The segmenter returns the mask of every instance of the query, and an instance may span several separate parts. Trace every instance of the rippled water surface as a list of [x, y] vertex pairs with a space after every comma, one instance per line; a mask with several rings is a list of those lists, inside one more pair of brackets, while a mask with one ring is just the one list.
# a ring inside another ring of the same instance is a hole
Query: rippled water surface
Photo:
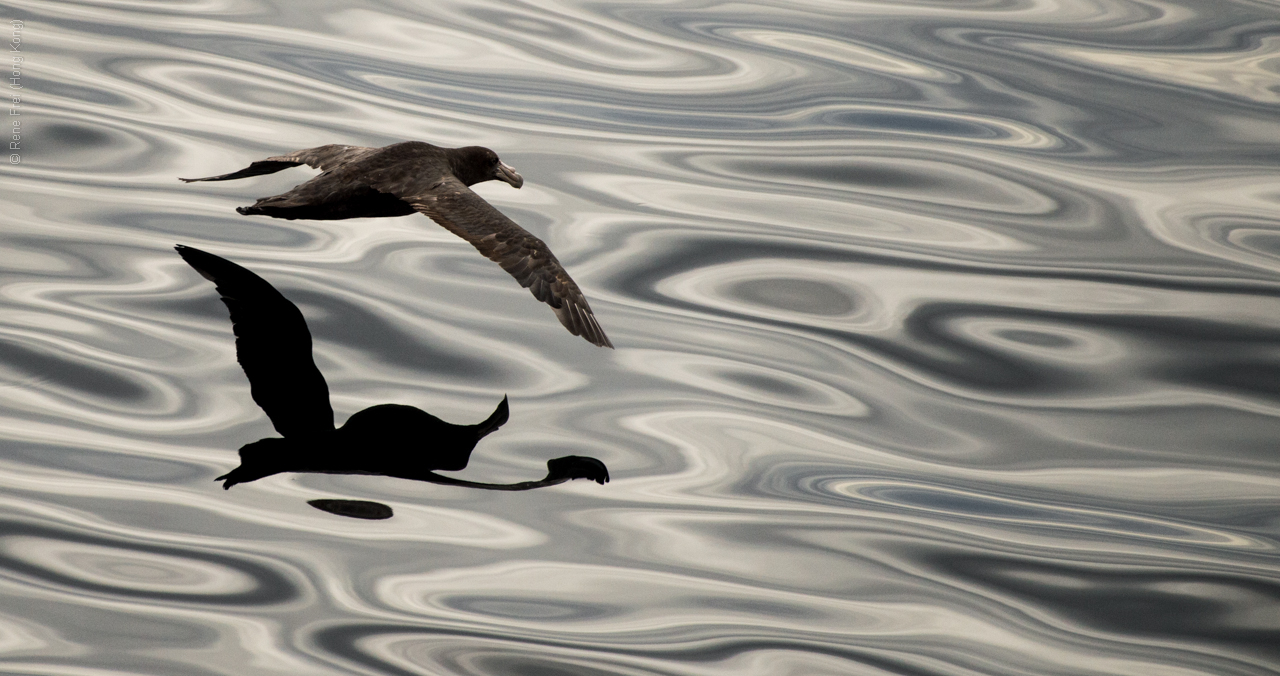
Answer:
[[[670, 2], [160, 0], [7, 1], [0, 35], [20, 49], [10, 114], [22, 137], [4, 170], [0, 280], [0, 662], [12, 674], [462, 674], [689, 675], [1262, 674], [1280, 671], [1280, 461], [1280, 182], [1280, 10], [1274, 2], [1081, 0]], [[237, 447], [273, 433], [236, 362], [230, 325], [213, 289], [172, 251], [177, 242], [226, 256], [267, 277], [306, 313], [339, 420], [373, 403], [412, 403], [454, 422], [478, 422], [507, 393], [513, 419], [481, 444], [463, 477], [486, 482], [539, 478], [549, 457], [592, 454], [609, 464], [612, 484], [579, 481], [528, 493], [492, 493], [379, 477], [284, 474], [223, 491], [211, 479], [235, 467]], [[492, 147], [527, 179], [522, 191], [490, 181], [476, 191], [550, 244], [584, 290], [617, 350], [598, 349], [570, 335], [502, 270], [425, 217], [293, 222], [237, 215], [233, 209], [314, 176], [306, 167], [231, 183], [180, 184], [175, 177], [220, 174], [273, 154], [329, 143], [377, 146], [408, 139]], [[368, 500], [394, 508], [388, 520], [349, 519], [308, 506], [314, 499]]]

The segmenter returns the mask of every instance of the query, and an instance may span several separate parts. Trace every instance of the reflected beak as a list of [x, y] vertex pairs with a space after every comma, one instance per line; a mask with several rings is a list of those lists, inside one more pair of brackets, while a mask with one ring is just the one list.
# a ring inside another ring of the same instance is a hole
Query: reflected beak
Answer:
[[521, 175], [510, 166], [500, 161], [494, 178], [508, 183], [515, 188], [520, 189], [524, 181]]

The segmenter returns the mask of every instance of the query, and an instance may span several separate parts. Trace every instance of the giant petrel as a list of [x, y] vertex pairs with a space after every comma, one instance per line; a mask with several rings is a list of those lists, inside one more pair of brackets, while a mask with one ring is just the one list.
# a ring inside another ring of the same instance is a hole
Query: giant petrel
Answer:
[[602, 484], [609, 480], [607, 469], [598, 459], [582, 456], [566, 456], [548, 461], [548, 474], [543, 480], [506, 484], [472, 482], [435, 474], [434, 470], [464, 470], [476, 443], [508, 421], [508, 403], [505, 397], [487, 419], [475, 425], [454, 425], [415, 407], [391, 404], [377, 405], [353, 414], [342, 427], [336, 429], [327, 386], [313, 359], [311, 337], [301, 311], [260, 276], [230, 261], [198, 249], [179, 245], [175, 249], [199, 274], [212, 281], [231, 315], [238, 359], [250, 383], [251, 394], [283, 438], [266, 438], [240, 448], [241, 466], [218, 478], [226, 488], [282, 472], [380, 475], [494, 490], [527, 490], [584, 477]]
[[539, 300], [549, 304], [564, 327], [598, 346], [613, 347], [594, 316], [585, 297], [544, 242], [516, 224], [468, 187], [495, 178], [520, 189], [524, 179], [488, 148], [473, 146], [453, 149], [412, 141], [376, 148], [339, 145], [327, 145], [268, 158], [239, 171], [211, 177], [179, 180], [187, 182], [232, 180], [271, 173], [302, 164], [321, 169], [323, 173], [285, 193], [260, 199], [252, 206], [237, 208], [238, 213], [288, 219], [334, 220], [363, 217], [391, 217], [420, 212], [467, 241], [517, 279]]

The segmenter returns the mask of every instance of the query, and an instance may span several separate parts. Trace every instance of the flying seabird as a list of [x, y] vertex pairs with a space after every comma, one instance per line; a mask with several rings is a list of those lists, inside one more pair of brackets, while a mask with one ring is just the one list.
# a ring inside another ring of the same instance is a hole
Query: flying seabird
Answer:
[[273, 173], [283, 169], [304, 164], [324, 172], [283, 194], [259, 199], [254, 205], [236, 208], [240, 214], [289, 219], [335, 220], [363, 217], [392, 217], [420, 212], [467, 241], [529, 289], [537, 299], [550, 305], [561, 323], [571, 332], [598, 346], [613, 347], [594, 316], [585, 297], [544, 242], [516, 224], [468, 187], [495, 178], [520, 189], [524, 178], [485, 147], [442, 148], [423, 142], [409, 141], [378, 148], [332, 145], [302, 150], [252, 163], [248, 168], [226, 174], [196, 179], [180, 178], [185, 182], [230, 180]]
[[313, 360], [311, 336], [301, 311], [261, 277], [235, 263], [198, 249], [180, 245], [175, 248], [185, 261], [212, 283], [230, 311], [238, 359], [250, 383], [251, 395], [283, 438], [265, 438], [239, 448], [242, 465], [215, 480], [223, 481], [224, 488], [283, 472], [381, 475], [451, 485], [497, 490], [528, 490], [584, 477], [604, 485], [609, 479], [607, 468], [597, 458], [568, 456], [549, 460], [545, 479], [509, 484], [490, 484], [462, 480], [435, 474], [435, 470], [455, 471], [464, 469], [477, 442], [508, 421], [509, 410], [506, 396], [488, 418], [475, 425], [454, 425], [413, 406], [390, 404], [372, 406], [352, 415], [341, 428], [335, 428], [327, 385]]

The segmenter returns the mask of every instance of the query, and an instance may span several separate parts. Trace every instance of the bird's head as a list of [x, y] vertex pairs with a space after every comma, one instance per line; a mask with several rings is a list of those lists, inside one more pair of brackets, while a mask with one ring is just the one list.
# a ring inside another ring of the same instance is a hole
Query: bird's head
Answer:
[[523, 177], [510, 166], [502, 162], [494, 151], [480, 146], [471, 146], [455, 149], [449, 161], [455, 176], [468, 186], [490, 180], [499, 180], [507, 183], [518, 189], [523, 185]]
[[548, 470], [547, 481], [566, 480], [585, 478], [602, 485], [609, 481], [609, 476], [607, 468], [600, 460], [590, 457], [573, 455], [552, 459], [547, 462]]

